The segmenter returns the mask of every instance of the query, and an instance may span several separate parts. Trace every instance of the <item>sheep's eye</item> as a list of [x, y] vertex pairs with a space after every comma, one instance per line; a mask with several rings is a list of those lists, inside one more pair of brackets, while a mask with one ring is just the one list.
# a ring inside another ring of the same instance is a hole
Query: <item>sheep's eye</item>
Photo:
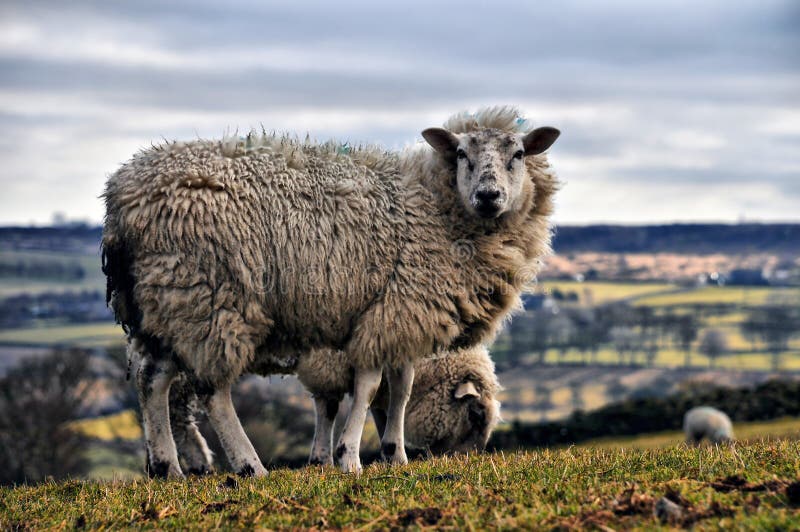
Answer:
[[522, 159], [524, 154], [525, 153], [521, 150], [518, 150], [513, 156], [514, 159]]
[[458, 149], [456, 153], [457, 157], [457, 158], [462, 160], [467, 158], [467, 156], [463, 149]]

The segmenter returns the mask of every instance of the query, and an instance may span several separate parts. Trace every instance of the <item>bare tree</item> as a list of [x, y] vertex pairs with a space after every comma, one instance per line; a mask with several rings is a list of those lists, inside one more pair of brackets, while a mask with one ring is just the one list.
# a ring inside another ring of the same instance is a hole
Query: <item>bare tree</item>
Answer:
[[709, 363], [710, 367], [714, 367], [718, 357], [724, 354], [728, 351], [728, 346], [727, 337], [724, 332], [718, 329], [708, 329], [703, 334], [700, 340], [699, 351], [709, 358]]
[[68, 422], [76, 418], [82, 405], [84, 394], [89, 385], [88, 364], [88, 353], [82, 350], [73, 349], [66, 351], [57, 351], [45, 357], [29, 359], [10, 371], [0, 381], [0, 484], [15, 484], [42, 480], [49, 476], [56, 478], [83, 473], [87, 464], [83, 456], [84, 437], [69, 427]]
[[790, 338], [800, 330], [800, 313], [797, 308], [781, 305], [769, 305], [752, 311], [741, 326], [743, 334], [750, 339], [759, 339], [765, 344], [771, 356], [772, 371], [777, 371], [780, 367], [782, 353], [787, 351]]
[[550, 337], [555, 347], [557, 347], [559, 356], [559, 362], [563, 363], [571, 346], [575, 329], [575, 326], [569, 316], [565, 312], [557, 313], [550, 322]]
[[626, 355], [630, 356], [629, 363], [633, 364], [633, 352], [636, 341], [636, 336], [633, 330], [626, 326], [616, 326], [611, 328], [610, 333], [611, 340], [618, 353], [620, 364], [624, 364]]
[[582, 410], [585, 406], [585, 402], [582, 395], [583, 389], [583, 384], [576, 380], [572, 380], [568, 385], [570, 391], [571, 405], [574, 410]]
[[692, 366], [691, 353], [691, 344], [697, 339], [698, 333], [698, 322], [694, 314], [685, 314], [676, 318], [676, 336], [681, 349], [684, 353], [684, 366], [688, 368]]
[[552, 390], [545, 385], [539, 385], [534, 388], [535, 396], [533, 407], [539, 411], [540, 415], [540, 422], [546, 422], [548, 417], [548, 411], [553, 408], [553, 403], [551, 397]]

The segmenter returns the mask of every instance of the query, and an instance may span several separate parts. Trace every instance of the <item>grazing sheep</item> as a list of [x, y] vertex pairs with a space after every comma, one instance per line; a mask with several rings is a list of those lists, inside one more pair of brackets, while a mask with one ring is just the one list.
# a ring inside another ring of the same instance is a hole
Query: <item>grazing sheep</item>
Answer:
[[[494, 365], [485, 348], [481, 346], [417, 361], [415, 365], [415, 379], [410, 400], [406, 409], [406, 439], [410, 446], [428, 450], [434, 454], [483, 450], [500, 417], [499, 413], [500, 403], [495, 399], [500, 387], [494, 372]], [[332, 445], [333, 425], [343, 396], [353, 389], [353, 369], [347, 367], [346, 355], [342, 351], [331, 353], [319, 348], [302, 357], [297, 374], [314, 397], [316, 414], [316, 426], [309, 462], [313, 464], [333, 464]], [[204, 474], [212, 470], [211, 454], [195, 423], [195, 415], [199, 409], [189, 379], [179, 378], [171, 385], [170, 412], [172, 430], [184, 468], [189, 474]], [[389, 398], [388, 386], [382, 385], [372, 404], [372, 412], [380, 436], [384, 431]]]
[[732, 423], [730, 419], [724, 412], [709, 406], [701, 406], [690, 409], [684, 416], [683, 428], [686, 435], [686, 440], [688, 444], [699, 445], [703, 438], [707, 438], [711, 442], [715, 444], [730, 442], [734, 439]]
[[560, 132], [546, 127], [528, 131], [516, 109], [500, 107], [451, 118], [443, 128], [426, 129], [422, 135], [435, 150], [413, 149], [397, 154], [330, 144], [320, 145], [267, 135], [219, 141], [174, 142], [139, 152], [108, 179], [105, 192], [106, 212], [103, 236], [103, 258], [110, 303], [136, 349], [144, 353], [137, 379], [151, 475], [182, 476], [168, 421], [168, 390], [179, 369], [189, 374], [232, 466], [243, 475], [266, 473], [236, 416], [230, 397], [231, 383], [251, 366], [282, 364], [313, 348], [342, 349], [355, 370], [353, 404], [335, 453], [344, 471], [361, 471], [358, 451], [367, 411], [386, 368], [390, 395], [381, 453], [393, 463], [406, 463], [403, 433], [405, 409], [414, 379], [413, 362], [424, 354], [476, 345], [491, 339], [510, 312], [519, 306], [519, 292], [538, 272], [541, 257], [549, 251], [552, 196], [558, 184], [543, 154]]
[[[415, 378], [405, 415], [405, 438], [410, 446], [427, 449], [434, 453], [457, 452], [483, 449], [499, 419], [499, 402], [495, 399], [500, 387], [494, 372], [494, 365], [483, 345], [420, 360], [415, 363]], [[314, 397], [316, 416], [315, 434], [310, 457], [310, 463], [330, 464], [333, 459], [331, 452], [333, 425], [342, 397], [353, 389], [353, 371], [347, 364], [347, 355], [341, 351], [330, 353], [323, 350], [315, 350], [307, 356], [300, 357], [296, 372], [299, 379]], [[385, 431], [390, 394], [387, 385], [381, 385], [370, 409], [381, 437]]]

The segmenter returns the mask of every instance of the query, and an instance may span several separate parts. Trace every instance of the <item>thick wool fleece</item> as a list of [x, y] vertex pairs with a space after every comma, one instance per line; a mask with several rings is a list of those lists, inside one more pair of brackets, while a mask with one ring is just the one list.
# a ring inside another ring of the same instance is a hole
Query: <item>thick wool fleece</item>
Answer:
[[[495, 374], [494, 365], [485, 347], [477, 346], [472, 348], [442, 354], [432, 358], [419, 359], [415, 364], [415, 378], [409, 402], [406, 408], [405, 439], [411, 446], [423, 448], [440, 447], [442, 451], [458, 450], [459, 444], [469, 437], [484, 435], [481, 447], [499, 420], [499, 403], [496, 398], [500, 388]], [[317, 349], [301, 356], [295, 371], [299, 380], [314, 396], [337, 401], [353, 390], [353, 370], [349, 367], [347, 353]], [[372, 404], [373, 408], [387, 410], [389, 402], [389, 390], [384, 380]], [[472, 382], [479, 396], [458, 398], [454, 395], [460, 384]]]
[[[229, 383], [253, 364], [258, 365], [320, 347], [346, 351], [350, 366], [361, 368], [394, 367], [444, 348], [474, 345], [490, 339], [508, 313], [519, 305], [519, 291], [539, 270], [539, 259], [549, 251], [549, 219], [556, 182], [543, 155], [525, 157], [528, 175], [519, 210], [489, 221], [468, 215], [452, 184], [453, 164], [429, 149], [416, 149], [396, 154], [369, 149], [350, 151], [332, 144], [319, 145], [272, 136], [242, 139], [172, 143], [142, 151], [109, 178], [105, 192], [106, 210], [103, 243], [111, 299], [118, 318], [133, 336], [147, 339], [151, 348], [172, 350], [201, 382]], [[465, 118], [462, 114], [445, 125], [457, 133], [483, 128], [516, 130], [519, 114], [512, 108], [493, 108]]]

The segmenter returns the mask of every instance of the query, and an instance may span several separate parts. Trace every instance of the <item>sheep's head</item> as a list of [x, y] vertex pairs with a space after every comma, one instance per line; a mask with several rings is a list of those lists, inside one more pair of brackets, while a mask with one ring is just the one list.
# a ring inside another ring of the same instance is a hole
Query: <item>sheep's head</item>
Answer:
[[467, 212], [480, 218], [495, 219], [508, 212], [514, 212], [526, 204], [526, 195], [534, 193], [524, 162], [524, 157], [543, 153], [554, 143], [561, 132], [551, 127], [541, 127], [524, 134], [497, 129], [485, 128], [465, 133], [457, 134], [442, 128], [430, 128], [423, 131], [421, 136], [442, 156], [453, 163], [455, 168], [454, 185]]
[[[430, 396], [421, 401], [422, 408], [418, 409], [412, 407], [407, 413], [406, 430], [409, 441], [418, 446], [427, 448], [435, 454], [483, 451], [493, 430], [500, 418], [500, 404], [489, 390], [479, 390], [480, 384], [467, 379], [455, 386], [437, 387], [428, 392]], [[439, 423], [422, 422], [417, 416], [426, 416], [432, 400], [441, 410], [439, 414], [441, 418]]]
[[432, 448], [432, 452], [442, 452], [446, 451], [455, 452], [483, 451], [493, 430], [500, 418], [499, 412], [500, 404], [495, 398], [493, 394], [485, 390], [481, 392], [472, 381], [465, 381], [457, 386], [453, 393], [453, 398], [456, 403], [454, 410], [454, 415], [460, 414], [466, 421], [460, 425], [462, 431], [454, 431], [453, 438], [447, 447], [439, 449]]

